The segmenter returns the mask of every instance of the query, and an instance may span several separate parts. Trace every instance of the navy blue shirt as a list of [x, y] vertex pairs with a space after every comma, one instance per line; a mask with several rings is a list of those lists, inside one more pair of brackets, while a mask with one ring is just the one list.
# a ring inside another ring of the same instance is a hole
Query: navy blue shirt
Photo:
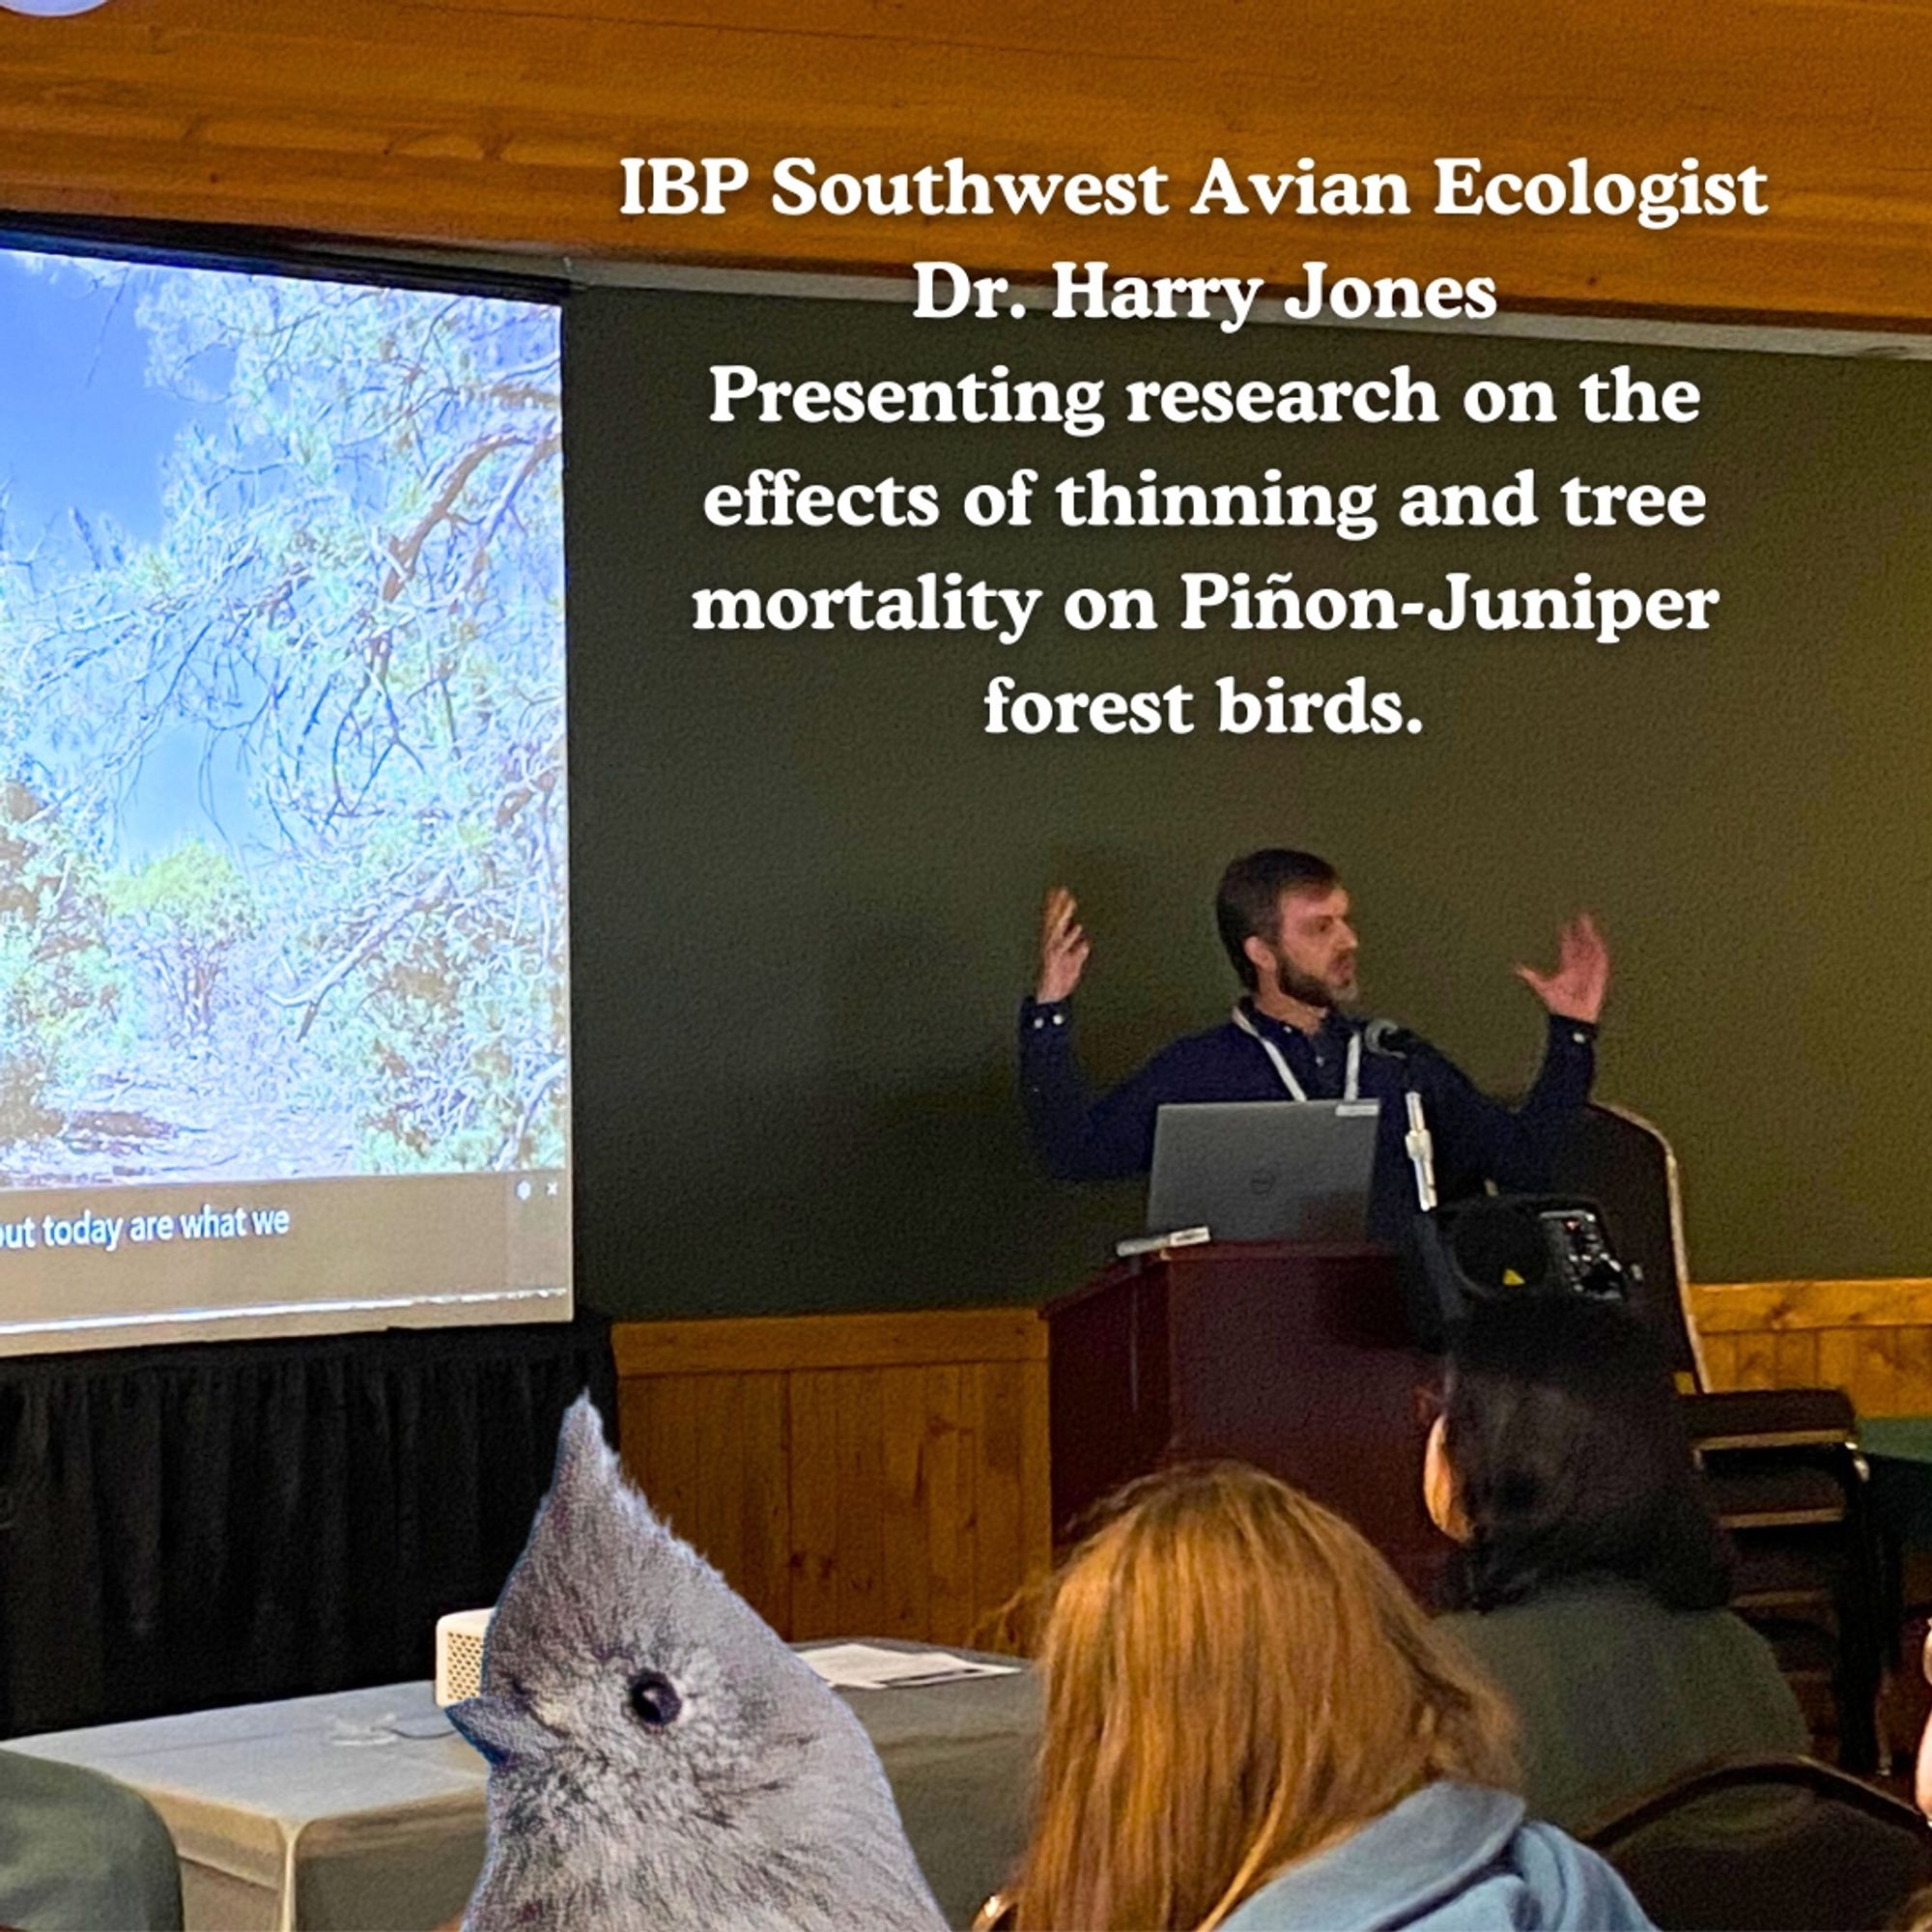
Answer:
[[[1484, 1094], [1446, 1058], [1413, 1035], [1398, 1035], [1402, 1052], [1362, 1051], [1359, 1096], [1381, 1101], [1369, 1223], [1372, 1237], [1394, 1241], [1417, 1208], [1413, 1174], [1404, 1144], [1407, 1128], [1406, 1092], [1418, 1093], [1433, 1139], [1437, 1195], [1446, 1202], [1477, 1192], [1488, 1179], [1514, 1193], [1546, 1189], [1555, 1154], [1577, 1111], [1588, 1099], [1594, 1074], [1594, 1026], [1551, 1014], [1544, 1059], [1536, 1083], [1517, 1110]], [[1231, 1020], [1175, 1042], [1097, 1101], [1091, 1095], [1074, 1052], [1071, 1002], [1043, 1005], [1028, 999], [1019, 1013], [1021, 1093], [1035, 1149], [1051, 1174], [1067, 1179], [1107, 1179], [1144, 1173], [1151, 1166], [1156, 1111], [1163, 1104], [1289, 1099], [1290, 1095], [1262, 1041]], [[1277, 1045], [1309, 1099], [1343, 1098], [1349, 1042], [1366, 1022], [1330, 1010], [1315, 1037], [1269, 1017], [1242, 1001], [1247, 1022]]]

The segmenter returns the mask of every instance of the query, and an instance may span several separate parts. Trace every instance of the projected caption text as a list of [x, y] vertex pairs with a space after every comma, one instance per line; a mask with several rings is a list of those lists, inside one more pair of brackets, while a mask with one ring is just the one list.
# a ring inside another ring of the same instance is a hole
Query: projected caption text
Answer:
[[292, 1233], [292, 1216], [286, 1207], [221, 1207], [206, 1204], [202, 1208], [176, 1214], [99, 1214], [88, 1209], [76, 1214], [37, 1214], [0, 1223], [0, 1252], [86, 1251], [115, 1253], [126, 1247], [180, 1242], [231, 1241], [282, 1236]]

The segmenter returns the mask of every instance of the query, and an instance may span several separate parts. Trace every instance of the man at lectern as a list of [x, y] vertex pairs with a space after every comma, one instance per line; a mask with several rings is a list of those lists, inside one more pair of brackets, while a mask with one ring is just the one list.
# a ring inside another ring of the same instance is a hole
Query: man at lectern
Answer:
[[1415, 1209], [1415, 1187], [1406, 1147], [1407, 1093], [1418, 1094], [1433, 1140], [1437, 1191], [1444, 1201], [1478, 1190], [1486, 1179], [1516, 1192], [1546, 1187], [1555, 1151], [1594, 1079], [1594, 1039], [1609, 979], [1608, 950], [1587, 914], [1563, 928], [1553, 973], [1516, 968], [1549, 1014], [1548, 1038], [1538, 1079], [1517, 1110], [1485, 1095], [1447, 1058], [1403, 1029], [1346, 1010], [1355, 998], [1358, 941], [1350, 922], [1350, 899], [1333, 867], [1311, 854], [1275, 847], [1234, 860], [1223, 875], [1215, 904], [1220, 936], [1245, 991], [1226, 1023], [1172, 1043], [1124, 1083], [1096, 1100], [1090, 1094], [1074, 1053], [1070, 1005], [1091, 947], [1070, 893], [1056, 887], [1045, 898], [1037, 990], [1022, 1006], [1019, 1027], [1021, 1086], [1032, 1139], [1048, 1171], [1063, 1179], [1108, 1179], [1146, 1171], [1151, 1159], [1156, 1109], [1168, 1103], [1376, 1098], [1380, 1106], [1369, 1229], [1379, 1239], [1395, 1238]]

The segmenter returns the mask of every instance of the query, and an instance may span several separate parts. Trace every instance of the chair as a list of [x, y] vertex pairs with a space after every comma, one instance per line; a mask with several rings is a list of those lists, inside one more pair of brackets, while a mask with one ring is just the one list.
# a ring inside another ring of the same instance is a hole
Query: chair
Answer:
[[1017, 1918], [1018, 1899], [1013, 1893], [1002, 1889], [990, 1895], [980, 1906], [970, 1923], [969, 1932], [1009, 1932]]
[[1932, 1831], [1914, 1808], [1823, 1764], [1807, 1759], [1768, 1759], [1717, 1767], [1681, 1779], [1582, 1835], [1621, 1875], [1661, 1932], [1862, 1932], [1902, 1923], [1909, 1900], [1932, 1881]]
[[1662, 1132], [1634, 1112], [1593, 1102], [1583, 1111], [1555, 1167], [1556, 1186], [1597, 1200], [1633, 1279], [1632, 1307], [1661, 1335], [1673, 1367], [1693, 1391], [1685, 1397], [1686, 1418], [1715, 1513], [1731, 1537], [1740, 1561], [1735, 1607], [1771, 1640], [1793, 1682], [1829, 1684], [1836, 1710], [1840, 1759], [1850, 1768], [1868, 1772], [1877, 1766], [1876, 1698], [1892, 1622], [1885, 1616], [1881, 1563], [1867, 1499], [1868, 1471], [1858, 1450], [1856, 1412], [1844, 1391], [1821, 1388], [1712, 1392], [1689, 1296], [1690, 1279], [1677, 1159]]

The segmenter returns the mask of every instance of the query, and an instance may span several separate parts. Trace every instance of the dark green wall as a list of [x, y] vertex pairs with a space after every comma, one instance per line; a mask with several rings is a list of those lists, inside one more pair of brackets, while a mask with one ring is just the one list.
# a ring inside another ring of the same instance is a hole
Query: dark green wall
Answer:
[[[1232, 340], [1188, 325], [919, 325], [895, 306], [620, 293], [580, 297], [567, 329], [581, 1292], [632, 1316], [1031, 1300], [1078, 1280], [1136, 1219], [1138, 1190], [1066, 1191], [1032, 1172], [1012, 1097], [1010, 1033], [1045, 884], [1078, 891], [1096, 948], [1080, 1006], [1091, 1068], [1114, 1078], [1177, 1032], [1214, 1022], [1232, 992], [1209, 915], [1214, 877], [1231, 853], [1266, 841], [1312, 845], [1343, 867], [1362, 914], [1366, 1003], [1428, 1033], [1487, 1085], [1520, 1087], [1541, 1040], [1540, 1012], [1509, 966], [1548, 956], [1558, 920], [1580, 905], [1600, 913], [1618, 962], [1599, 1091], [1662, 1122], [1685, 1162], [1692, 1264], [1701, 1279], [1932, 1272], [1931, 1139], [1917, 1124], [1932, 1094], [1932, 368], [1892, 363], [1253, 327]], [[1017, 375], [1370, 375], [1405, 358], [1451, 396], [1476, 376], [1576, 378], [1617, 361], [1706, 386], [1704, 420], [1689, 428], [1488, 427], [1195, 430], [851, 429], [709, 425], [709, 364], [729, 358], [791, 379], [954, 372], [1006, 359]], [[1379, 480], [1385, 531], [1356, 546], [1320, 532], [975, 532], [954, 515], [934, 531], [730, 533], [703, 523], [703, 489], [784, 462], [818, 479], [976, 479], [1155, 464], [1166, 478]], [[1536, 583], [1586, 567], [1603, 582], [1719, 586], [1718, 629], [1603, 644], [1557, 636], [1071, 636], [1051, 613], [1073, 583], [1169, 582], [1185, 567], [1435, 589], [1445, 570]], [[1359, 669], [1427, 722], [1419, 737], [1235, 739], [1203, 727], [1191, 738], [988, 738], [980, 729], [985, 683], [1125, 690], [1274, 672], [1324, 691]], [[694, 586], [906, 582], [924, 567], [1048, 587], [1028, 638], [1012, 649], [966, 636], [699, 636], [689, 628]], [[1713, 511], [1695, 532], [1415, 532], [1388, 528], [1396, 486], [1412, 478], [1501, 481], [1528, 462], [1552, 495], [1564, 475], [1704, 484]]]

